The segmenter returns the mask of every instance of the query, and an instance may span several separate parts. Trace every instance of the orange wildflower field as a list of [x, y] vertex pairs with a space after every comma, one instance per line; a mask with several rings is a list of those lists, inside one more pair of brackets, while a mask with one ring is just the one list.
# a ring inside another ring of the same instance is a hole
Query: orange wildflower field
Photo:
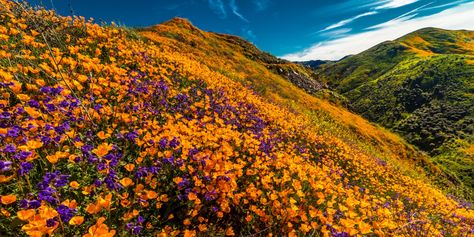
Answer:
[[469, 204], [455, 199], [423, 180], [408, 176], [388, 162], [370, 155], [334, 135], [322, 133], [307, 114], [297, 112], [255, 92], [243, 83], [213, 69], [189, 55], [160, 43], [160, 38], [151, 39], [134, 31], [113, 25], [102, 26], [81, 17], [62, 17], [53, 12], [12, 1], [0, 0], [0, 235], [5, 236], [208, 236], [254, 236], [278, 234], [299, 236], [473, 236], [474, 212]]

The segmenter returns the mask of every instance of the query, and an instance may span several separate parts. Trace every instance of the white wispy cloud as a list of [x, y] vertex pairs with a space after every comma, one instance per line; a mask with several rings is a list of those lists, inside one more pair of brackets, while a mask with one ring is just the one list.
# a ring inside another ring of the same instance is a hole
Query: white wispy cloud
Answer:
[[432, 6], [424, 9], [427, 10], [432, 10], [434, 9], [443, 8], [456, 5], [471, 1], [472, 0], [457, 0], [459, 1], [455, 1], [443, 4]]
[[399, 24], [404, 22], [408, 20], [413, 18], [419, 14], [417, 12], [432, 4], [434, 2], [430, 2], [430, 3], [424, 5], [407, 12], [389, 21], [376, 25], [366, 28], [369, 29], [377, 29]]
[[230, 0], [229, 5], [233, 14], [240, 18], [242, 20], [246, 22], [250, 22], [238, 11], [238, 8], [236, 4], [235, 0]]
[[406, 15], [404, 16], [400, 16], [394, 19], [375, 25], [365, 28], [368, 30], [380, 29], [387, 28], [401, 24], [402, 24], [415, 17], [419, 14], [415, 13], [413, 14]]
[[360, 18], [367, 16], [373, 15], [379, 13], [376, 11], [369, 11], [371, 12], [366, 12], [355, 16], [351, 18], [346, 19], [338, 22], [327, 27], [320, 31], [325, 31], [340, 27], [348, 24]]
[[414, 3], [420, 1], [418, 0], [384, 0], [379, 2], [381, 3], [379, 4], [383, 4], [376, 7], [374, 8], [377, 9], [388, 9], [397, 8]]
[[387, 40], [392, 40], [419, 29], [427, 27], [436, 27], [446, 29], [461, 29], [474, 30], [474, 2], [469, 2], [443, 11], [432, 15], [414, 18], [399, 18], [396, 24], [381, 25], [373, 30], [352, 35], [345, 37], [316, 44], [309, 48], [299, 52], [282, 56], [284, 59], [295, 61], [302, 61], [318, 59], [329, 60], [337, 60], [347, 55], [359, 53], [377, 44]]
[[216, 14], [221, 18], [225, 18], [227, 17], [227, 13], [225, 9], [224, 2], [223, 4], [222, 0], [208, 0], [209, 6], [214, 12]]
[[211, 10], [221, 18], [224, 19], [228, 17], [227, 11], [230, 7], [230, 11], [236, 16], [242, 20], [246, 22], [249, 22], [239, 11], [238, 7], [235, 0], [232, 0], [228, 1], [228, 5], [226, 4], [227, 2], [226, 0], [208, 0], [209, 6]]
[[346, 35], [351, 31], [352, 31], [352, 28], [338, 28], [338, 29], [327, 31], [320, 33], [318, 32], [319, 35], [322, 36], [331, 38], [342, 37]]

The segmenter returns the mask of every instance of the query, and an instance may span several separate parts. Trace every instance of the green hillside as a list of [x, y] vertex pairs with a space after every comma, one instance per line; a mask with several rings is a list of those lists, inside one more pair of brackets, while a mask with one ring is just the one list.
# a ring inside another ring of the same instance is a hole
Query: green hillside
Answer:
[[445, 171], [451, 174], [452, 178], [474, 189], [473, 133], [474, 129], [474, 32], [466, 31], [451, 31], [433, 28], [425, 28], [409, 34], [396, 40], [382, 43], [366, 51], [335, 63], [324, 65], [316, 71], [319, 79], [328, 83], [332, 88], [346, 97], [350, 102], [351, 109], [369, 119], [400, 133], [411, 143], [430, 154], [435, 162], [441, 164]]

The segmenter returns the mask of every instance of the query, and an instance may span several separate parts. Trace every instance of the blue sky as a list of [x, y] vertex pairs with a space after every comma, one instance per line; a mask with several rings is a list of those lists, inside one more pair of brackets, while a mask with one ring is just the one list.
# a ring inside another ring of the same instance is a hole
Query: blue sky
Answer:
[[63, 15], [80, 15], [100, 21], [110, 22], [114, 21], [127, 26], [147, 26], [157, 24], [176, 16], [187, 18], [196, 26], [205, 30], [238, 35], [252, 42], [263, 50], [287, 59], [297, 61], [315, 59], [337, 60], [346, 55], [358, 53], [383, 41], [394, 39], [417, 29], [430, 26], [448, 29], [467, 29], [474, 30], [474, 0], [332, 0], [328, 1], [312, 0], [198, 0], [145, 0], [123, 1], [101, 0], [29, 0], [34, 4], [41, 4], [48, 8], [53, 8]]

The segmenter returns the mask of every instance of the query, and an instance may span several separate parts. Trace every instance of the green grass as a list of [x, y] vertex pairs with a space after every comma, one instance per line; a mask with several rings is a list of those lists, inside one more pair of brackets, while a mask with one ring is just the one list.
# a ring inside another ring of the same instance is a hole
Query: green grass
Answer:
[[328, 82], [332, 89], [342, 94], [349, 102], [349, 107], [369, 120], [387, 127], [400, 134], [410, 143], [429, 153], [433, 158], [451, 178], [455, 182], [460, 183], [469, 189], [474, 190], [473, 174], [474, 166], [472, 154], [467, 154], [461, 150], [472, 144], [474, 128], [474, 82], [474, 65], [472, 61], [474, 50], [474, 33], [467, 31], [449, 31], [432, 28], [427, 28], [410, 34], [397, 40], [382, 43], [360, 54], [349, 57], [339, 62], [323, 65], [316, 72], [319, 78]]

